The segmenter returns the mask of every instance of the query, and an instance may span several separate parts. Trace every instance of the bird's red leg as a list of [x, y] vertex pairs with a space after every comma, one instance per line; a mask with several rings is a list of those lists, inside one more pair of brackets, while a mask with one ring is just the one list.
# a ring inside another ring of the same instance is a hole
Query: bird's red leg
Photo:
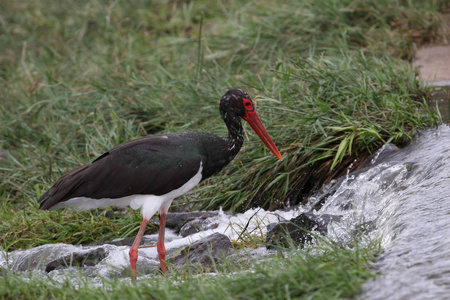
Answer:
[[160, 261], [160, 265], [163, 276], [167, 274], [167, 266], [165, 257], [166, 255], [166, 250], [164, 244], [165, 232], [166, 216], [166, 212], [160, 212], [160, 222], [159, 235], [157, 245], [157, 249]]
[[136, 265], [137, 260], [138, 256], [138, 248], [142, 239], [144, 233], [148, 222], [148, 221], [149, 220], [144, 218], [142, 223], [141, 224], [139, 231], [130, 249], [129, 253], [131, 268], [131, 280], [133, 283], [136, 279], [137, 274]]

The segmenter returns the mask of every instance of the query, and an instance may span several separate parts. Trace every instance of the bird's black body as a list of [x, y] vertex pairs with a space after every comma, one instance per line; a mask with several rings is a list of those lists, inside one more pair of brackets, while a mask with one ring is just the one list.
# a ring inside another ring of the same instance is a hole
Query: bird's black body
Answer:
[[39, 200], [41, 209], [55, 209], [68, 206], [73, 206], [85, 209], [114, 205], [129, 205], [135, 209], [141, 208], [143, 219], [139, 232], [130, 250], [130, 257], [132, 280], [136, 279], [136, 263], [138, 255], [138, 247], [150, 218], [158, 211], [160, 212], [160, 227], [157, 248], [163, 274], [168, 273], [165, 258], [164, 233], [166, 214], [173, 199], [187, 192], [203, 180], [217, 173], [235, 157], [241, 148], [244, 140], [241, 119], [246, 120], [276, 157], [282, 160], [281, 155], [256, 114], [252, 101], [245, 91], [236, 89], [229, 91], [222, 96], [219, 107], [221, 115], [228, 129], [228, 137], [222, 138], [210, 133], [194, 132], [147, 136], [123, 143], [104, 153], [91, 163], [75, 169], [63, 175]]
[[[120, 198], [136, 194], [147, 195], [162, 195], [180, 187], [195, 175], [199, 169], [200, 161], [203, 165], [202, 176], [203, 180], [217, 173], [233, 159], [235, 154], [229, 150], [230, 146], [229, 140], [209, 133], [197, 132], [188, 132], [178, 134], [156, 135], [139, 138], [119, 145], [101, 155], [90, 164], [79, 167], [64, 175], [56, 182], [52, 188], [41, 197], [41, 209], [48, 209], [60, 202], [77, 197], [86, 197], [94, 199], [113, 198]], [[234, 147], [240, 148], [238, 144]]]
[[196, 174], [202, 161], [202, 181], [218, 172], [236, 156], [243, 144], [243, 130], [240, 118], [246, 114], [242, 101], [242, 97], [250, 98], [246, 93], [240, 90], [230, 90], [222, 98], [220, 104], [220, 113], [228, 128], [229, 134], [227, 138], [222, 138], [210, 133], [196, 132], [148, 136], [129, 141], [121, 144], [104, 153], [91, 163], [72, 170], [61, 177], [39, 200], [41, 209], [49, 209], [61, 202], [78, 197], [86, 197], [94, 200], [108, 198], [114, 199], [134, 195], [162, 195], [180, 187]]

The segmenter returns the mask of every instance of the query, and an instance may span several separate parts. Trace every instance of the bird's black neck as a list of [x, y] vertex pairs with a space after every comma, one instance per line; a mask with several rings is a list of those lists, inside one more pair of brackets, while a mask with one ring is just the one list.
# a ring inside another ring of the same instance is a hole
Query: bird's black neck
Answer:
[[235, 157], [240, 150], [243, 144], [244, 139], [244, 135], [240, 117], [233, 113], [227, 112], [222, 114], [222, 117], [228, 129], [228, 136], [226, 140], [228, 144], [228, 149], [231, 161]]

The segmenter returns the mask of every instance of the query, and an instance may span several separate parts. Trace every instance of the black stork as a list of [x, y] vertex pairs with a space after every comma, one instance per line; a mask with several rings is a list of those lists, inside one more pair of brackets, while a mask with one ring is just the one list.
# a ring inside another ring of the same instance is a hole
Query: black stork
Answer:
[[218, 172], [236, 156], [243, 144], [244, 136], [241, 118], [248, 122], [264, 143], [279, 160], [283, 160], [280, 153], [262, 124], [255, 110], [254, 103], [245, 91], [238, 89], [228, 90], [222, 97], [219, 106], [221, 115], [228, 129], [228, 137], [224, 138], [210, 133], [196, 132], [155, 135], [135, 139], [121, 144], [104, 153], [89, 164], [81, 166], [63, 175], [39, 200], [41, 209], [53, 210], [65, 207], [75, 207], [79, 209], [91, 209], [109, 206], [130, 206], [134, 209], [141, 209], [143, 220], [134, 242], [129, 251], [132, 281], [136, 280], [136, 264], [138, 256], [138, 248], [149, 220], [158, 210], [160, 214], [160, 226], [157, 247], [161, 270], [164, 276], [167, 272], [164, 241], [166, 215], [173, 199], [188, 192], [202, 181]]

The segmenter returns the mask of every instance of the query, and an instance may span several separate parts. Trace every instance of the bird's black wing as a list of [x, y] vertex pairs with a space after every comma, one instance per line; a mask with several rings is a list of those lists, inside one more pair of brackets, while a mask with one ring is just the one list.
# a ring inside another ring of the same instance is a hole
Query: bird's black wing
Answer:
[[180, 187], [195, 175], [199, 170], [202, 160], [202, 156], [197, 146], [197, 141], [187, 134], [172, 134], [170, 135], [159, 135], [140, 138], [119, 145], [101, 155], [90, 164], [79, 167], [63, 175], [39, 200], [42, 209], [48, 209], [60, 202], [77, 197], [86, 197], [95, 199], [110, 198], [119, 198], [136, 194], [145, 194], [162, 195]]

